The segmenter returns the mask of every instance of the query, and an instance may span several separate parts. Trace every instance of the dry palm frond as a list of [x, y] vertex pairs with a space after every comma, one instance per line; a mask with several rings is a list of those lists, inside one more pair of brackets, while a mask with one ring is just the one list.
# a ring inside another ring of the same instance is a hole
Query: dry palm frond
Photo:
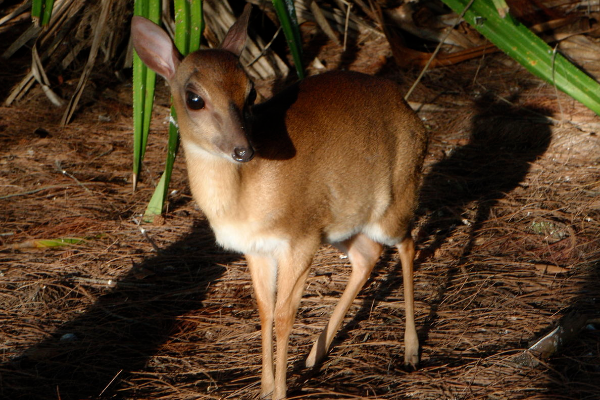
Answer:
[[89, 3], [76, 0], [60, 0], [55, 3], [53, 14], [48, 26], [43, 29], [39, 28], [34, 25], [5, 53], [6, 57], [34, 38], [35, 42], [33, 47], [34, 61], [31, 72], [14, 88], [4, 103], [8, 106], [26, 94], [34, 82], [40, 83], [54, 104], [59, 105], [63, 103], [59, 96], [51, 93], [48, 81], [43, 70], [47, 71], [55, 69], [62, 71], [70, 67], [84, 50], [89, 49], [88, 59], [79, 83], [79, 88], [72, 97], [71, 104], [64, 116], [65, 123], [70, 118], [94, 65], [97, 54], [101, 51], [105, 52], [104, 62], [119, 59], [118, 44], [126, 36], [125, 27], [121, 27], [127, 14], [127, 3], [120, 1], [102, 0]]
[[[123, 67], [130, 65], [131, 46], [127, 46], [129, 34], [129, 19], [131, 12], [129, 2], [118, 0], [99, 0], [88, 2], [81, 0], [58, 0], [55, 4], [52, 18], [48, 26], [42, 29], [34, 24], [4, 52], [3, 57], [8, 58], [28, 43], [34, 41], [32, 53], [34, 61], [30, 72], [14, 87], [5, 101], [5, 105], [10, 105], [24, 96], [35, 82], [39, 83], [54, 105], [64, 105], [64, 100], [52, 90], [46, 74], [51, 70], [59, 73], [73, 66], [87, 50], [87, 58], [74, 93], [70, 94], [71, 99], [63, 118], [63, 123], [67, 123], [72, 116], [87, 82], [99, 59], [98, 55], [103, 53], [102, 62], [110, 65], [115, 73]], [[248, 44], [249, 51], [245, 52], [244, 59], [251, 74], [258, 79], [270, 79], [287, 74], [288, 68], [282, 60], [274, 53], [266, 50], [267, 44], [258, 37]], [[223, 35], [236, 18], [227, 3], [217, 1], [205, 3], [205, 16], [217, 39]], [[0, 21], [0, 25], [27, 13], [27, 2]], [[167, 27], [171, 26], [169, 15], [164, 15]]]
[[[254, 39], [249, 39], [246, 44], [246, 50], [241, 54], [242, 61], [247, 67], [248, 72], [256, 79], [273, 79], [277, 77], [286, 76], [289, 69], [281, 59], [274, 52], [266, 50], [267, 45], [261, 37], [258, 36]], [[204, 6], [206, 22], [209, 27], [208, 38], [212, 45], [215, 46], [223, 39], [229, 28], [235, 21], [236, 18], [230, 6], [227, 2], [219, 1], [207, 1]]]

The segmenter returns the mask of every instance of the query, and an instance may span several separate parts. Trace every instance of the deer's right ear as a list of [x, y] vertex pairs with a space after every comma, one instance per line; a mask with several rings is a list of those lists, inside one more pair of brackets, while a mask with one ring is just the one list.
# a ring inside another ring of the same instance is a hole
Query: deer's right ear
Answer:
[[251, 3], [247, 3], [242, 14], [239, 18], [230, 28], [224, 39], [220, 46], [221, 49], [229, 51], [239, 57], [246, 43], [247, 37], [247, 31], [252, 7]]
[[182, 57], [176, 48], [173, 42], [166, 32], [159, 26], [144, 17], [135, 16], [132, 18], [131, 33], [134, 47], [141, 60], [150, 68], [167, 79], [167, 81], [171, 81], [181, 61]]

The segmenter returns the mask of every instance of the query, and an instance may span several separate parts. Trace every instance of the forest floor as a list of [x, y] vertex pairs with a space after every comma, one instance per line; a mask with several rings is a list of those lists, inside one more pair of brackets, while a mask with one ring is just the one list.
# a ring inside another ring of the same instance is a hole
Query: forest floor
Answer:
[[[388, 249], [349, 313], [328, 357], [316, 369], [308, 370], [301, 364], [340, 296], [349, 275], [349, 263], [333, 248], [325, 246], [317, 255], [291, 338], [288, 378], [290, 399], [598, 399], [600, 388], [600, 118], [575, 101], [527, 73], [511, 59], [499, 53], [428, 72], [410, 100], [431, 133], [420, 206], [414, 230], [418, 248], [415, 276], [416, 321], [422, 349], [420, 367], [414, 371], [403, 369], [404, 302], [398, 256]], [[131, 184], [132, 125], [131, 84], [98, 74], [93, 79], [71, 124], [60, 127], [61, 110], [51, 105], [37, 87], [17, 105], [0, 109], [0, 399], [198, 399], [254, 398], [259, 393], [261, 348], [258, 315], [244, 258], [218, 248], [205, 219], [190, 196], [182, 153], [175, 164], [167, 213], [153, 224], [140, 224], [140, 218], [162, 171], [167, 139], [168, 93], [161, 81], [142, 179], [135, 193]], [[361, 50], [349, 56], [332, 44], [314, 51], [328, 69], [346, 68], [381, 75], [399, 81], [407, 91], [419, 71], [401, 71], [393, 65], [387, 45], [375, 39], [357, 43]], [[558, 327], [576, 329], [551, 357], [521, 357], [530, 344]], [[43, 239], [77, 238], [82, 240], [68, 246], [40, 247]], [[271, 82], [257, 82], [260, 94], [270, 93]]]

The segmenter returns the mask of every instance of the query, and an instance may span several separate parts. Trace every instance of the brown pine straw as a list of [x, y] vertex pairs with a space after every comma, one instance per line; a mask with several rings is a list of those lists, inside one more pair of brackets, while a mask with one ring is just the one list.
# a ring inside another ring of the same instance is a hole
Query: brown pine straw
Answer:
[[[600, 393], [599, 334], [593, 321], [555, 355], [530, 368], [513, 361], [532, 340], [550, 331], [571, 310], [598, 318], [600, 251], [600, 144], [595, 128], [600, 120], [564, 95], [560, 100], [571, 124], [553, 125], [542, 117], [557, 112], [553, 88], [537, 81], [502, 55], [486, 56], [484, 69], [477, 60], [447, 69], [430, 71], [414, 95], [415, 101], [436, 105], [432, 111], [421, 114], [431, 131], [431, 143], [415, 231], [419, 249], [415, 280], [417, 324], [422, 346], [422, 364], [416, 372], [403, 369], [404, 316], [402, 286], [397, 255], [389, 249], [352, 308], [326, 361], [314, 371], [301, 366], [315, 337], [323, 327], [348, 279], [349, 265], [333, 248], [325, 247], [317, 255], [291, 339], [289, 371], [289, 397], [299, 399], [593, 399]], [[191, 199], [181, 157], [174, 174], [169, 209], [161, 224], [144, 227], [159, 249], [158, 254], [140, 232], [136, 219], [143, 211], [161, 171], [166, 143], [167, 93], [159, 95], [142, 184], [136, 194], [130, 194], [131, 108], [127, 103], [130, 89], [123, 85], [104, 90], [96, 102], [77, 113], [72, 124], [60, 130], [58, 116], [40, 96], [17, 108], [0, 108], [0, 399], [251, 399], [259, 394], [260, 368], [259, 321], [243, 257], [217, 249], [211, 232]], [[84, 238], [81, 244], [53, 249], [30, 248], [23, 243], [63, 237]], [[406, 83], [415, 78], [389, 75]], [[56, 168], [57, 161], [76, 181]], [[41, 138], [39, 127], [50, 134]]]

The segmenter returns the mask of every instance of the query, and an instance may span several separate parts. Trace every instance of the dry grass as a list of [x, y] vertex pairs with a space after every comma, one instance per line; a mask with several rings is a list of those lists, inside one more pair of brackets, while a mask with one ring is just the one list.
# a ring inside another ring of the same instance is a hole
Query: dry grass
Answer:
[[[390, 250], [353, 306], [328, 358], [314, 371], [303, 369], [302, 361], [338, 299], [349, 274], [348, 262], [328, 246], [318, 253], [291, 340], [289, 376], [290, 398], [317, 399], [593, 399], [600, 393], [599, 336], [592, 323], [558, 354], [533, 368], [515, 364], [513, 357], [572, 310], [598, 318], [600, 259], [600, 142], [595, 132], [600, 121], [565, 96], [560, 96], [565, 116], [559, 115], [553, 88], [534, 80], [502, 55], [430, 72], [413, 100], [434, 103], [437, 111], [421, 112], [432, 132], [422, 199], [415, 231], [420, 249], [415, 277], [417, 324], [422, 345], [422, 365], [416, 372], [402, 368], [404, 319], [402, 285], [396, 254]], [[254, 398], [259, 392], [260, 368], [259, 322], [244, 259], [216, 248], [210, 229], [190, 198], [181, 159], [174, 174], [169, 211], [161, 223], [145, 228], [160, 252], [141, 234], [135, 218], [142, 212], [160, 172], [166, 143], [166, 95], [157, 107], [144, 181], [135, 195], [130, 188], [131, 107], [126, 103], [130, 89], [122, 85], [115, 89], [97, 88], [97, 95], [66, 129], [58, 128], [58, 114], [40, 98], [10, 109], [0, 108], [0, 338], [0, 397], [8, 399], [141, 399]], [[53, 249], [24, 248], [33, 239], [85, 237], [83, 244]], [[553, 114], [555, 119], [576, 122], [551, 125], [541, 116]], [[410, 84], [411, 77], [396, 77]]]

